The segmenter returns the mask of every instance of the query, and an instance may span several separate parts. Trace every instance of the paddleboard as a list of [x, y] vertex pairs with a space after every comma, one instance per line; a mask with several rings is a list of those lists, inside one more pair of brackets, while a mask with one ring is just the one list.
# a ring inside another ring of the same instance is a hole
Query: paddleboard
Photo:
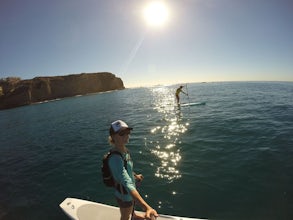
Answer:
[[[120, 218], [120, 212], [118, 207], [116, 207], [99, 203], [89, 201], [75, 198], [67, 198], [59, 205], [61, 208], [71, 219], [76, 220], [119, 220]], [[161, 214], [155, 219], [160, 220], [201, 220], [203, 219], [193, 218], [182, 217], [167, 215], [161, 215]]]
[[181, 103], [180, 105], [181, 107], [190, 106], [203, 105], [207, 104], [204, 102], [195, 102], [193, 103]]

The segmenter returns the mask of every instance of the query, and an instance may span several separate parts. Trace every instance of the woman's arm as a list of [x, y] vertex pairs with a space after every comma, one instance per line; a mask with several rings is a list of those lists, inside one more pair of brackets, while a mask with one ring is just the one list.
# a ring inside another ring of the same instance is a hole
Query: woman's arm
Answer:
[[109, 166], [111, 170], [112, 174], [114, 178], [117, 182], [122, 184], [128, 191], [135, 189], [135, 186], [127, 171], [124, 166], [124, 162], [119, 155], [112, 155], [109, 159]]
[[130, 192], [130, 193], [134, 200], [139, 202], [138, 203], [142, 206], [142, 207], [145, 212], [145, 217], [147, 218], [151, 218], [151, 215], [154, 215], [156, 217], [158, 216], [157, 212], [150, 206], [149, 206], [141, 196], [137, 190], [135, 189]]

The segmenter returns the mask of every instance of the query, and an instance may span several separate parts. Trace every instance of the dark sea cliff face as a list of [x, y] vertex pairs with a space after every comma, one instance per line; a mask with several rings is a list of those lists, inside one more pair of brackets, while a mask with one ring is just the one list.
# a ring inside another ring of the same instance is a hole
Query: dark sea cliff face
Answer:
[[5, 109], [12, 108], [32, 104], [38, 102], [60, 98], [69, 97], [77, 95], [83, 95], [93, 93], [109, 91], [114, 90], [120, 90], [125, 88], [122, 80], [111, 73], [105, 72], [99, 73], [84, 73], [80, 74], [63, 76], [45, 77], [37, 77], [33, 79], [29, 80], [21, 80], [16, 78], [15, 80], [4, 80], [0, 81], [0, 110]]

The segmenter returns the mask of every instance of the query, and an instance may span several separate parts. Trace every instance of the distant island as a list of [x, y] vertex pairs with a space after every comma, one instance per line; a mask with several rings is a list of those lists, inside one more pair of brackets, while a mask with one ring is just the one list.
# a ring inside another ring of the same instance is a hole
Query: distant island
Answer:
[[124, 85], [122, 80], [111, 73], [107, 72], [101, 72], [97, 73], [85, 73], [61, 76], [43, 77], [38, 77], [27, 80], [22, 80], [17, 77], [9, 77], [4, 79], [0, 79], [0, 110], [22, 106], [40, 102], [79, 95], [86, 95], [86, 94], [125, 89]]

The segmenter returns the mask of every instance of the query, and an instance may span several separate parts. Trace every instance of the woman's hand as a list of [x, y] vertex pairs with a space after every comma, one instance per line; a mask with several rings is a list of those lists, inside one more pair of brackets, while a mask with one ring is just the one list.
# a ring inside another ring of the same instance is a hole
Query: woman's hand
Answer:
[[135, 180], [139, 182], [141, 182], [143, 179], [144, 178], [142, 174], [134, 174]]
[[150, 207], [146, 210], [146, 212], [145, 217], [149, 219], [156, 219], [154, 218], [158, 217], [157, 211], [154, 209]]

